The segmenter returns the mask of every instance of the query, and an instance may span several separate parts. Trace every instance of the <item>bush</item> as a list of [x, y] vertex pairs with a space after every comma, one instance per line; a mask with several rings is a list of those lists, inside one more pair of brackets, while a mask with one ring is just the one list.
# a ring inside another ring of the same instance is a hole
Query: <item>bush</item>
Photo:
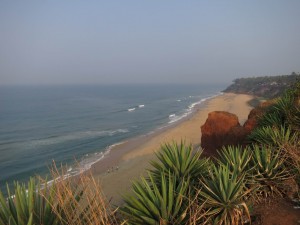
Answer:
[[253, 180], [258, 186], [257, 193], [259, 196], [264, 198], [274, 194], [277, 195], [281, 195], [282, 191], [281, 187], [284, 180], [292, 177], [292, 175], [284, 164], [286, 158], [280, 154], [280, 150], [277, 150], [269, 147], [263, 146], [253, 145], [253, 155], [252, 159], [250, 163], [253, 167]]
[[189, 183], [185, 179], [178, 182], [176, 177], [170, 173], [166, 177], [164, 172], [160, 174], [160, 181], [158, 186], [153, 176], [149, 172], [149, 184], [145, 178], [141, 178], [141, 181], [133, 183], [133, 195], [124, 196], [125, 204], [121, 211], [130, 224], [134, 224], [138, 225], [143, 224], [150, 224], [148, 225], [159, 224], [163, 225], [170, 224], [183, 224], [189, 219], [187, 218], [189, 205], [188, 196], [188, 191]]
[[231, 172], [227, 166], [213, 166], [213, 169], [211, 173], [209, 178], [204, 178], [202, 182], [202, 188], [200, 194], [201, 199], [204, 203], [204, 207], [207, 211], [207, 215], [210, 221], [210, 224], [239, 224], [244, 222], [245, 217], [250, 220], [250, 216], [248, 208], [245, 202], [245, 198], [251, 190], [245, 191], [244, 175], [238, 175], [237, 171]]
[[53, 209], [56, 205], [55, 199], [52, 191], [53, 189], [46, 186], [42, 190], [40, 183], [36, 183], [32, 177], [28, 183], [27, 187], [23, 184], [15, 183], [14, 188], [14, 192], [12, 193], [9, 187], [7, 187], [8, 197], [6, 200], [0, 191], [0, 225], [36, 225], [40, 224], [47, 225], [51, 225], [62, 224], [59, 218]]
[[179, 145], [175, 143], [171, 144], [166, 144], [162, 146], [160, 151], [156, 154], [158, 161], [152, 161], [151, 165], [155, 168], [150, 170], [151, 173], [158, 186], [161, 178], [161, 173], [164, 173], [166, 177], [170, 174], [175, 175], [177, 182], [183, 179], [191, 181], [192, 186], [197, 184], [199, 179], [203, 176], [207, 176], [210, 164], [208, 158], [201, 158], [203, 152], [201, 148], [200, 150], [194, 151], [191, 145], [186, 145], [183, 141]]

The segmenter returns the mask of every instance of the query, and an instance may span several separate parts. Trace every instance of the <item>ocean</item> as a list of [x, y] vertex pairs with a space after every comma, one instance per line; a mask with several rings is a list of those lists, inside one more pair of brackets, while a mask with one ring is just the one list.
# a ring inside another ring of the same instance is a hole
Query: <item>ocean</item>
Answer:
[[182, 119], [191, 113], [196, 105], [202, 103], [207, 99], [219, 94], [227, 85], [109, 85], [105, 86], [0, 86], [0, 189], [5, 192], [6, 182], [10, 185], [15, 181], [27, 181], [30, 176], [41, 175], [46, 176], [53, 160], [58, 164], [68, 164], [69, 174], [75, 174], [78, 170], [73, 166], [75, 158], [83, 169], [87, 169], [95, 162], [100, 160], [108, 154], [110, 147], [127, 139], [152, 132], [160, 128], [168, 126]]

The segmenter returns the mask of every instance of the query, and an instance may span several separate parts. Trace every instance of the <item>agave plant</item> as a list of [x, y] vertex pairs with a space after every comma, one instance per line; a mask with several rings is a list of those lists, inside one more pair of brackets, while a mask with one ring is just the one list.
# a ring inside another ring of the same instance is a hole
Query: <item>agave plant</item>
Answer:
[[279, 98], [275, 104], [269, 107], [267, 111], [261, 119], [259, 123], [259, 125], [264, 127], [267, 126], [273, 127], [276, 126], [278, 127], [287, 125], [287, 118], [290, 112], [293, 107], [294, 98], [293, 95], [288, 92], [283, 95], [283, 96]]
[[278, 147], [283, 147], [288, 144], [292, 142], [293, 143], [297, 140], [298, 136], [298, 134], [297, 133], [293, 133], [290, 127], [286, 127], [282, 126], [278, 128], [276, 127], [272, 127], [268, 126], [266, 127], [261, 127], [257, 128], [249, 135], [249, 139], [260, 144], [273, 146]]
[[241, 175], [246, 172], [252, 169], [249, 167], [249, 163], [253, 154], [251, 152], [248, 146], [244, 148], [240, 146], [225, 146], [227, 147], [223, 147], [221, 151], [217, 151], [219, 156], [217, 160], [221, 166], [222, 165], [227, 166], [231, 172], [235, 173], [235, 172], [239, 175]]
[[188, 206], [188, 181], [183, 180], [177, 185], [176, 177], [170, 174], [166, 177], [164, 173], [161, 173], [160, 180], [161, 178], [160, 185], [157, 185], [151, 173], [149, 173], [149, 184], [145, 178], [141, 178], [141, 182], [133, 182], [133, 195], [124, 196], [125, 206], [120, 210], [127, 218], [129, 224], [133, 224], [140, 225], [140, 224], [151, 225], [184, 224], [188, 220], [187, 216]]
[[190, 179], [192, 183], [198, 183], [199, 178], [208, 174], [208, 169], [210, 164], [209, 159], [205, 158], [200, 158], [203, 152], [200, 148], [198, 151], [193, 152], [193, 149], [191, 145], [185, 145], [183, 141], [179, 145], [175, 143], [171, 144], [166, 144], [161, 147], [161, 151], [159, 151], [156, 155], [158, 159], [157, 161], [152, 161], [151, 165], [155, 168], [150, 171], [154, 179], [159, 182], [161, 178], [161, 173], [165, 173], [165, 176], [168, 176], [169, 173], [176, 176], [177, 181], [184, 179]]
[[273, 128], [274, 127], [279, 129], [281, 127], [288, 127], [288, 126], [292, 128], [292, 131], [299, 131], [300, 129], [300, 103], [299, 99], [300, 90], [299, 86], [300, 82], [298, 82], [295, 86], [295, 87], [287, 91], [286, 92], [282, 97], [280, 97], [274, 105], [270, 106], [268, 110], [261, 119], [259, 123], [260, 127], [266, 127], [268, 126]]
[[238, 224], [243, 223], [245, 218], [250, 219], [249, 211], [245, 201], [246, 196], [250, 193], [250, 189], [246, 191], [244, 189], [244, 175], [238, 175], [236, 171], [232, 172], [227, 166], [213, 166], [213, 169], [211, 173], [209, 178], [204, 178], [201, 182], [203, 186], [201, 190], [200, 195], [204, 202], [204, 205], [207, 211], [207, 214], [210, 220], [210, 223], [227, 225], [228, 224]]
[[[8, 198], [6, 200], [0, 191], [0, 225], [36, 225], [40, 224], [47, 225], [52, 225], [61, 224], [59, 217], [53, 212], [54, 200], [51, 190], [49, 190], [45, 186], [42, 191], [40, 184], [35, 182], [31, 177], [30, 182], [29, 180], [27, 189], [24, 184], [15, 183], [14, 188], [14, 194], [7, 185]], [[44, 196], [41, 195], [40, 192], [44, 192]], [[47, 198], [43, 197], [47, 195]]]
[[292, 176], [284, 164], [286, 158], [281, 154], [280, 150], [273, 149], [265, 146], [261, 147], [257, 145], [253, 145], [253, 155], [252, 159], [250, 163], [254, 167], [253, 174], [253, 178], [256, 183], [260, 185], [259, 186], [258, 193], [267, 196], [270, 194], [281, 194], [280, 188], [282, 181]]

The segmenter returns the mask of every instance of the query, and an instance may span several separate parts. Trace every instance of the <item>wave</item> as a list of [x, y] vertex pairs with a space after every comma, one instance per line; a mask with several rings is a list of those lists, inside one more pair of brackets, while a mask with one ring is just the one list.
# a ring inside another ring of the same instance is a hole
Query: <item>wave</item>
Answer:
[[76, 176], [92, 168], [92, 165], [96, 163], [105, 158], [105, 156], [107, 156], [113, 148], [126, 142], [124, 141], [125, 142], [120, 142], [109, 146], [102, 152], [98, 152], [91, 154], [86, 154], [85, 156], [77, 165], [71, 166], [68, 167], [67, 172], [64, 176], [61, 177], [61, 176], [53, 180], [48, 181], [47, 184], [47, 185], [51, 185], [54, 181], [58, 181], [66, 179], [71, 177]]
[[46, 138], [35, 140], [31, 140], [28, 144], [28, 145], [33, 146], [43, 146], [48, 145], [59, 144], [65, 142], [76, 140], [91, 138], [94, 138], [107, 136], [111, 136], [115, 135], [119, 133], [126, 133], [130, 131], [127, 129], [117, 129], [117, 130], [97, 131], [88, 131], [76, 132], [68, 134], [57, 136], [51, 136]]
[[[169, 115], [169, 117], [170, 121], [168, 122], [169, 124], [179, 121], [184, 118], [191, 114], [192, 113], [194, 108], [195, 108], [195, 106], [199, 105], [206, 101], [210, 99], [218, 96], [223, 94], [223, 92], [218, 92], [220, 93], [204, 98], [203, 98], [200, 100], [189, 105], [187, 109], [185, 110], [186, 112], [181, 115], [178, 116], [174, 114]], [[188, 97], [192, 98], [195, 96], [190, 96]]]
[[173, 118], [176, 117], [176, 114], [171, 114], [170, 113], [169, 118]]
[[195, 102], [188, 106], [188, 110], [190, 111], [196, 106], [210, 99], [218, 96], [223, 94], [223, 92], [219, 92], [219, 93], [208, 97], [204, 98], [197, 102]]
[[177, 115], [173, 114], [174, 116], [173, 117], [169, 117], [170, 119], [170, 121], [168, 123], [170, 124], [178, 121], [184, 118], [189, 115], [189, 113], [185, 113], [179, 116], [175, 116]]
[[146, 106], [144, 104], [140, 104], [140, 105], [135, 106], [131, 108], [128, 108], [127, 111], [130, 112], [135, 111], [137, 107], [138, 108], [143, 108]]

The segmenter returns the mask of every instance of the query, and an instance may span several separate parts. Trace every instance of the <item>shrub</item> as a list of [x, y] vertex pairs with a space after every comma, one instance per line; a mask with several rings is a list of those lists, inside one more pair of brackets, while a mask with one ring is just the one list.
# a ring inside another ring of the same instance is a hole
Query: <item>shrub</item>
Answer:
[[295, 142], [298, 138], [298, 134], [297, 133], [293, 133], [290, 127], [284, 127], [282, 126], [278, 128], [276, 127], [272, 127], [269, 126], [265, 127], [261, 127], [257, 128], [249, 135], [249, 139], [259, 144], [272, 146], [281, 148], [285, 146]]
[[211, 173], [209, 178], [205, 178], [201, 181], [202, 185], [200, 196], [204, 202], [204, 206], [207, 211], [207, 215], [210, 221], [210, 224], [239, 224], [244, 222], [245, 217], [250, 219], [249, 211], [244, 199], [251, 190], [245, 191], [244, 188], [245, 185], [244, 180], [244, 175], [238, 175], [236, 171], [232, 172], [227, 166], [213, 166], [213, 169]]
[[15, 183], [14, 188], [14, 192], [12, 193], [9, 187], [7, 187], [8, 197], [6, 200], [0, 191], [0, 224], [7, 225], [36, 225], [40, 224], [47, 225], [51, 225], [62, 224], [57, 214], [53, 212], [53, 207], [56, 207], [55, 199], [53, 195], [52, 189], [47, 187], [47, 186], [42, 189], [40, 183], [36, 183], [32, 177], [29, 182], [27, 187], [23, 184]]
[[161, 177], [161, 173], [164, 173], [166, 177], [170, 174], [175, 176], [177, 181], [184, 179], [191, 181], [191, 185], [197, 184], [200, 177], [208, 175], [208, 169], [210, 164], [208, 158], [200, 158], [203, 152], [202, 149], [194, 152], [194, 151], [191, 145], [186, 145], [183, 141], [179, 145], [175, 143], [171, 144], [166, 144], [162, 146], [160, 151], [156, 154], [158, 161], [152, 161], [151, 165], [155, 168], [150, 171], [153, 177], [157, 182], [155, 183], [159, 184]]
[[252, 159], [250, 163], [253, 167], [253, 179], [258, 186], [257, 194], [262, 197], [266, 197], [272, 194], [276, 194], [281, 195], [281, 188], [282, 182], [286, 179], [290, 178], [292, 176], [288, 169], [285, 167], [284, 163], [286, 159], [283, 155], [281, 155], [279, 150], [274, 149], [265, 146], [261, 147], [257, 145], [253, 145], [253, 155]]
[[157, 184], [151, 173], [149, 173], [149, 183], [145, 178], [141, 178], [141, 181], [133, 183], [133, 195], [124, 196], [125, 206], [120, 210], [127, 219], [129, 224], [134, 224], [138, 225], [143, 224], [159, 224], [163, 225], [170, 224], [184, 224], [188, 220], [187, 215], [189, 206], [188, 195], [188, 188], [189, 186], [188, 181], [184, 180], [177, 182], [177, 178], [170, 173], [166, 177], [164, 172], [160, 174], [160, 185]]
[[252, 154], [248, 146], [244, 148], [240, 146], [226, 146], [228, 147], [223, 147], [221, 151], [218, 151], [218, 156], [217, 160], [220, 165], [227, 166], [229, 170], [233, 173], [237, 172], [237, 175], [242, 175], [243, 173], [247, 173], [247, 172], [252, 169], [249, 167], [249, 163], [251, 160]]

